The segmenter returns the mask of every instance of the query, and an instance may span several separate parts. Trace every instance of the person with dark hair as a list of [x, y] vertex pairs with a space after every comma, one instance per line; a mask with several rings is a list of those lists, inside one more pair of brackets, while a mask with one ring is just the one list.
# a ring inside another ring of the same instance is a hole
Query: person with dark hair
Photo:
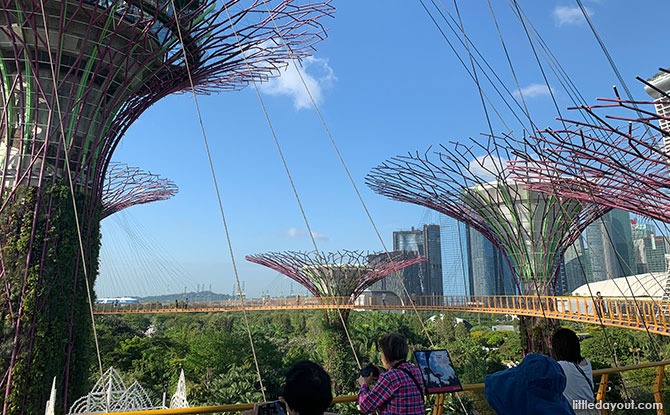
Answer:
[[[593, 391], [594, 385], [592, 374], [592, 367], [589, 360], [581, 356], [580, 342], [578, 337], [574, 331], [566, 328], [560, 328], [554, 334], [551, 340], [552, 352], [553, 357], [557, 360], [563, 371], [566, 377], [566, 384], [563, 394], [574, 408], [585, 408], [589, 403], [593, 404], [595, 400]], [[597, 413], [596, 411], [580, 410], [578, 414]]]
[[423, 379], [419, 368], [406, 361], [409, 351], [408, 345], [404, 337], [397, 333], [391, 333], [382, 337], [379, 341], [379, 346], [381, 353], [381, 361], [387, 371], [381, 374], [373, 388], [369, 388], [373, 381], [373, 375], [366, 377], [360, 376], [358, 380], [360, 387], [358, 398], [360, 409], [364, 415], [376, 411], [381, 415], [424, 415], [425, 411]]
[[[286, 405], [288, 414], [293, 415], [336, 415], [324, 411], [331, 405], [333, 399], [330, 375], [319, 365], [313, 362], [305, 360], [295, 363], [286, 374], [283, 394], [280, 398]], [[244, 415], [253, 415], [257, 414], [259, 405], [257, 404], [254, 410], [245, 412]]]

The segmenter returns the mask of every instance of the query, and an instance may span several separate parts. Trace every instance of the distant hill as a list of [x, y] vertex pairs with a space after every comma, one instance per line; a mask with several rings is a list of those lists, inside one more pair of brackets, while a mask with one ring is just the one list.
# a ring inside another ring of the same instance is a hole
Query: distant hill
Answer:
[[190, 303], [198, 302], [219, 301], [231, 299], [232, 297], [227, 294], [220, 294], [209, 291], [203, 291], [199, 292], [194, 292], [160, 295], [156, 296], [140, 297], [138, 298], [139, 302], [159, 302], [163, 303], [166, 302], [183, 301], [187, 298]]

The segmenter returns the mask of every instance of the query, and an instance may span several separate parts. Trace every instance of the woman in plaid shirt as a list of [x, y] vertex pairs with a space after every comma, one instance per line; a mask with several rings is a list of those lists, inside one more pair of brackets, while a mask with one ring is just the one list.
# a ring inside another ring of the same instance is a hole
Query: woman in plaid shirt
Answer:
[[397, 333], [390, 333], [381, 338], [379, 342], [382, 363], [387, 370], [379, 376], [374, 388], [370, 389], [370, 385], [373, 380], [373, 376], [359, 377], [358, 381], [360, 385], [358, 400], [361, 412], [367, 414], [378, 410], [380, 415], [425, 415], [425, 406], [423, 397], [424, 391], [423, 382], [420, 369], [405, 360], [409, 352], [409, 348], [403, 336]]

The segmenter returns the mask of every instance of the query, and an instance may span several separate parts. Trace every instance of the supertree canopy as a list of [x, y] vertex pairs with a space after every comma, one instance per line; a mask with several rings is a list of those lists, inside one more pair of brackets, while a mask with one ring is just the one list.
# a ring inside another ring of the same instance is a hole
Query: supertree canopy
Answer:
[[5, 289], [1, 293], [0, 382], [3, 414], [41, 413], [48, 397], [51, 379], [56, 376], [60, 407], [65, 411], [69, 400], [84, 393], [93, 351], [91, 318], [87, 303], [97, 272], [102, 195], [106, 171], [119, 140], [141, 113], [166, 95], [183, 91], [206, 92], [240, 89], [252, 81], [262, 81], [275, 74], [290, 59], [306, 56], [314, 44], [326, 35], [318, 20], [334, 11], [327, 2], [299, 4], [291, 0], [136, 0], [130, 1], [62, 0], [3, 1], [0, 13], [0, 93], [2, 109], [0, 142], [0, 273]]
[[[669, 134], [660, 128], [658, 122], [668, 122], [669, 116], [656, 114], [651, 106], [660, 102], [636, 102], [615, 98], [600, 100], [601, 104], [578, 108], [585, 115], [581, 121], [562, 120], [565, 127], [561, 129], [541, 131], [527, 140], [536, 148], [539, 156], [528, 156], [520, 155], [511, 168], [516, 179], [536, 191], [622, 210], [664, 222], [670, 222], [670, 195], [667, 190], [670, 186], [669, 152], [664, 143]], [[607, 109], [610, 113], [605, 116], [598, 115]], [[665, 105], [670, 104], [670, 98], [665, 97]]]
[[151, 173], [142, 171], [138, 168], [128, 166], [124, 164], [111, 162], [107, 170], [105, 184], [103, 190], [101, 204], [102, 204], [101, 219], [105, 218], [128, 207], [168, 199], [177, 194], [178, 188], [172, 181]]
[[[471, 139], [469, 144], [455, 143], [449, 147], [443, 146], [436, 152], [395, 157], [374, 168], [366, 178], [367, 185], [376, 192], [392, 199], [427, 207], [463, 222], [480, 232], [504, 253], [512, 268], [521, 294], [549, 295], [554, 293], [554, 285], [564, 252], [579, 236], [585, 227], [605, 212], [601, 207], [531, 191], [524, 185], [512, 179], [506, 162], [513, 158], [512, 151], [527, 151], [522, 143], [507, 137], [489, 137], [485, 144]], [[526, 350], [536, 350], [547, 347], [545, 337], [541, 344], [527, 336]]]
[[426, 257], [408, 256], [404, 251], [394, 251], [387, 254], [370, 254], [359, 251], [352, 251], [345, 250], [332, 253], [302, 252], [273, 252], [245, 256], [248, 261], [260, 264], [280, 272], [303, 286], [316, 297], [346, 297], [351, 303], [367, 288], [377, 281], [393, 273], [415, 264], [425, 261]]

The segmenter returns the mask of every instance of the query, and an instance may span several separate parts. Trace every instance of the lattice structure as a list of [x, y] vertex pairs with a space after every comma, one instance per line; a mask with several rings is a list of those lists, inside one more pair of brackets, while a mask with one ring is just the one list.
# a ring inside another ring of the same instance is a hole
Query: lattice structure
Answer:
[[152, 404], [146, 392], [136, 381], [132, 383], [130, 387], [126, 387], [118, 372], [113, 368], [109, 368], [96, 383], [92, 390], [87, 395], [82, 397], [75, 401], [68, 413], [69, 415], [82, 414], [90, 414], [114, 412], [121, 412], [138, 410], [161, 409]]
[[140, 170], [140, 168], [130, 167], [125, 164], [112, 162], [107, 170], [105, 184], [102, 194], [102, 205], [101, 220], [128, 207], [168, 199], [174, 196], [178, 191], [177, 186], [171, 181], [154, 174]]
[[[511, 167], [514, 177], [536, 191], [619, 209], [665, 222], [670, 222], [670, 194], [666, 191], [670, 184], [669, 154], [664, 145], [664, 140], [670, 132], [661, 129], [658, 123], [670, 121], [670, 116], [654, 113], [652, 105], [664, 105], [658, 102], [634, 102], [616, 98], [600, 100], [601, 104], [578, 109], [585, 115], [582, 121], [562, 120], [565, 128], [558, 130], [547, 130], [528, 138], [529, 144], [536, 148], [535, 154], [520, 155]], [[606, 109], [610, 114], [604, 117], [599, 114]], [[670, 101], [669, 97], [664, 99], [666, 106]]]
[[[0, 362], [2, 413], [40, 413], [49, 394], [49, 385], [34, 380], [57, 377], [63, 413], [71, 396], [79, 396], [87, 377], [91, 327], [87, 309], [87, 285], [93, 287], [97, 269], [101, 205], [105, 176], [114, 150], [129, 127], [147, 108], [169, 94], [194, 90], [202, 93], [240, 89], [252, 81], [262, 81], [273, 75], [292, 58], [304, 57], [325, 34], [319, 20], [333, 11], [328, 2], [305, 3], [288, 0], [169, 0], [29, 0], [20, 2], [0, 0], [0, 103], [2, 110], [0, 134], [0, 275], [6, 288], [1, 295], [2, 329]], [[84, 254], [79, 253], [78, 223]]]
[[[427, 207], [463, 222], [480, 232], [503, 252], [512, 267], [518, 287], [523, 294], [550, 295], [555, 292], [555, 284], [564, 251], [577, 239], [585, 227], [606, 211], [594, 204], [585, 204], [532, 191], [512, 179], [506, 165], [513, 158], [512, 151], [526, 151], [521, 143], [506, 137], [491, 137], [483, 144], [471, 139], [468, 143], [453, 143], [434, 152], [418, 153], [395, 157], [373, 169], [366, 179], [368, 186], [376, 192], [392, 199]], [[547, 336], [537, 340], [522, 333], [525, 338], [525, 350], [542, 350], [548, 347]]]
[[170, 408], [188, 408], [189, 406], [187, 398], [185, 377], [183, 369], [180, 372], [180, 374], [176, 390], [170, 401]]
[[351, 303], [367, 288], [377, 281], [408, 266], [425, 261], [426, 257], [408, 256], [404, 251], [395, 251], [388, 254], [371, 254], [360, 251], [352, 251], [345, 250], [332, 253], [300, 252], [273, 252], [246, 256], [246, 260], [266, 266], [279, 272], [294, 280], [303, 286], [316, 297], [347, 297]]

